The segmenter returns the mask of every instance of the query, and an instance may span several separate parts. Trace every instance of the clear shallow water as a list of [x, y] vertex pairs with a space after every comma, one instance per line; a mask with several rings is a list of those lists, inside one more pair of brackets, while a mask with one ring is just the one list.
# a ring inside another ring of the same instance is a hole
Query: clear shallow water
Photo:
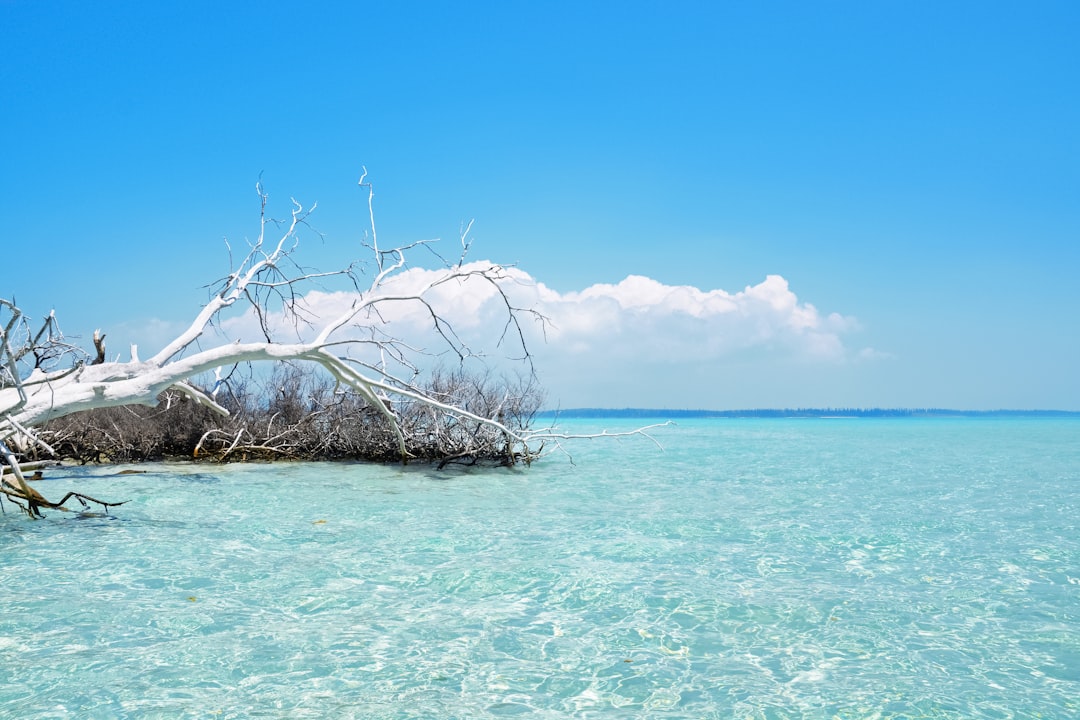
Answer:
[[0, 529], [0, 718], [562, 718], [1072, 718], [1080, 709], [1080, 421], [1034, 419], [689, 420], [655, 432], [665, 451], [641, 439], [573, 444], [574, 465], [559, 455], [523, 471], [444, 472], [363, 465], [145, 466], [149, 474], [115, 476], [116, 467], [54, 470], [38, 487], [52, 498], [73, 487], [103, 499], [130, 499], [112, 518], [80, 518], [56, 512], [34, 523], [8, 505]]

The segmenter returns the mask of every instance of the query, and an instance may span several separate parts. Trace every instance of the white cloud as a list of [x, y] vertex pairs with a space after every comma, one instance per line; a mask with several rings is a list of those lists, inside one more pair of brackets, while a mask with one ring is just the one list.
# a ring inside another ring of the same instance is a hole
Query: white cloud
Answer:
[[[558, 293], [519, 269], [510, 268], [500, 287], [516, 306], [534, 308], [549, 320], [543, 333], [540, 325], [525, 317], [522, 322], [539, 373], [553, 400], [565, 407], [591, 405], [733, 406], [723, 400], [743, 382], [785, 388], [812, 376], [815, 368], [835, 368], [881, 355], [872, 350], [852, 350], [844, 344], [844, 336], [859, 328], [854, 317], [820, 313], [814, 305], [799, 299], [782, 276], [772, 275], [737, 292], [665, 285], [647, 277], [633, 275], [616, 284], [597, 284], [576, 292]], [[506, 322], [498, 289], [479, 278], [439, 285], [426, 296], [468, 346], [496, 354], [495, 348]], [[382, 306], [381, 317], [394, 325], [393, 333], [433, 352], [440, 347], [428, 313], [420, 304], [403, 302]], [[340, 315], [357, 297], [355, 293], [311, 291], [304, 298], [308, 314], [318, 319]], [[413, 268], [394, 277], [386, 290], [410, 296], [437, 276], [438, 272]], [[245, 316], [227, 320], [222, 326], [228, 338], [255, 338], [253, 318]], [[716, 401], [704, 398], [710, 387], [720, 395]], [[479, 262], [464, 266], [467, 270], [487, 265]]]
[[891, 359], [894, 357], [892, 353], [884, 352], [871, 347], [865, 347], [858, 351], [856, 358], [858, 361], [865, 362], [880, 360], [886, 360]]
[[597, 284], [579, 292], [538, 294], [538, 304], [552, 320], [553, 330], [549, 335], [553, 344], [568, 352], [612, 354], [632, 351], [637, 358], [674, 361], [678, 356], [703, 362], [754, 348], [766, 348], [786, 356], [842, 361], [846, 353], [840, 335], [856, 327], [854, 319], [834, 314], [822, 316], [812, 304], [800, 302], [783, 277], [771, 274], [763, 281], [733, 294], [723, 290], [704, 291], [691, 286], [668, 286], [643, 276], [631, 276], [616, 285]]

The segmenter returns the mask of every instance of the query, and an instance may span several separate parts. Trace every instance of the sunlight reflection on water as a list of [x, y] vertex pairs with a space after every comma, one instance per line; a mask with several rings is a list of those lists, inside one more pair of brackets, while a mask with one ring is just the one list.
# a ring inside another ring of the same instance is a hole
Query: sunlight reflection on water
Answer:
[[4, 609], [0, 626], [0, 716], [73, 718], [158, 717], [743, 717], [941, 718], [1068, 717], [1080, 708], [1080, 535], [1077, 531], [1080, 423], [1073, 421], [951, 420], [782, 421], [778, 420], [694, 421], [657, 431], [667, 449], [632, 440], [574, 445], [574, 465], [557, 455], [527, 470], [452, 471], [348, 464], [150, 465], [146, 474], [116, 476], [114, 468], [66, 468], [38, 485], [49, 496], [73, 485], [98, 498], [130, 500], [107, 518], [54, 514], [34, 523], [9, 510], [0, 523]]

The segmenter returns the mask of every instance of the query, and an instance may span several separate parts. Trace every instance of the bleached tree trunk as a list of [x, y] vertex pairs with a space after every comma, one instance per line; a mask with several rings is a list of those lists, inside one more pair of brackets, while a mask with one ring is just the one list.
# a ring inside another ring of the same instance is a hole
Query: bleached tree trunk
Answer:
[[[524, 313], [542, 322], [543, 318], [531, 310], [514, 307], [500, 284], [507, 279], [506, 268], [497, 264], [463, 265], [468, 243], [462, 234], [462, 257], [417, 291], [402, 294], [391, 287], [393, 278], [406, 268], [406, 253], [424, 243], [388, 249], [380, 249], [373, 220], [365, 247], [372, 256], [367, 269], [371, 280], [362, 291], [360, 265], [334, 272], [304, 272], [290, 259], [297, 246], [297, 234], [311, 213], [296, 202], [276, 241], [266, 236], [274, 226], [266, 214], [266, 194], [258, 187], [261, 202], [260, 233], [237, 268], [215, 285], [213, 295], [185, 330], [148, 360], [140, 360], [134, 346], [128, 362], [105, 360], [104, 335], [94, 332], [95, 355], [69, 362], [76, 349], [64, 342], [51, 315], [36, 334], [15, 304], [0, 300], [7, 321], [0, 337], [0, 444], [7, 463], [18, 468], [10, 448], [42, 443], [34, 428], [53, 418], [89, 409], [136, 404], [155, 405], [159, 395], [170, 388], [227, 415], [212, 395], [186, 382], [193, 377], [245, 362], [294, 361], [313, 363], [326, 369], [337, 382], [361, 394], [382, 416], [393, 433], [401, 460], [409, 458], [406, 439], [389, 398], [398, 397], [489, 427], [504, 437], [513, 458], [532, 459], [529, 432], [508, 428], [496, 417], [484, 417], [438, 399], [422, 390], [408, 370], [417, 366], [412, 349], [381, 324], [380, 308], [406, 302], [423, 310], [444, 346], [462, 359], [470, 354], [428, 298], [432, 291], [449, 283], [472, 282], [489, 283], [501, 296], [506, 315], [504, 333], [520, 344], [520, 356], [529, 360], [520, 321]], [[357, 299], [337, 317], [317, 319], [307, 341], [282, 342], [275, 340], [271, 304], [297, 323], [303, 316], [302, 295], [314, 282], [325, 283], [334, 279], [344, 281]], [[225, 312], [245, 309], [256, 316], [264, 339], [258, 342], [230, 342], [227, 338], [214, 340], [211, 330]], [[32, 492], [18, 471], [16, 484], [0, 486], [3, 495], [27, 502], [31, 511], [37, 506], [54, 506]], [[380, 360], [372, 362], [354, 350], [375, 350]], [[367, 189], [368, 208], [371, 212], [373, 192], [362, 176], [360, 186]], [[355, 327], [378, 330], [357, 341]]]

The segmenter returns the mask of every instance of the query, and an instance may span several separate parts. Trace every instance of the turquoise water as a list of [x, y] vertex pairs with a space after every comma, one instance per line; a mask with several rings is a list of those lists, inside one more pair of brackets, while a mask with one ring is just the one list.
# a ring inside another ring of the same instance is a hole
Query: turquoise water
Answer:
[[[642, 439], [579, 442], [527, 470], [459, 472], [360, 465], [147, 465], [148, 474], [115, 476], [116, 467], [54, 470], [38, 487], [52, 498], [73, 487], [103, 499], [130, 499], [110, 517], [81, 517], [55, 512], [35, 523], [9, 505], [0, 524], [0, 717], [21, 718], [949, 718], [1070, 718], [1080, 715], [1080, 425], [1074, 419], [745, 420], [688, 421], [654, 432], [664, 450]], [[592, 421], [567, 425], [578, 432], [597, 428]]]

